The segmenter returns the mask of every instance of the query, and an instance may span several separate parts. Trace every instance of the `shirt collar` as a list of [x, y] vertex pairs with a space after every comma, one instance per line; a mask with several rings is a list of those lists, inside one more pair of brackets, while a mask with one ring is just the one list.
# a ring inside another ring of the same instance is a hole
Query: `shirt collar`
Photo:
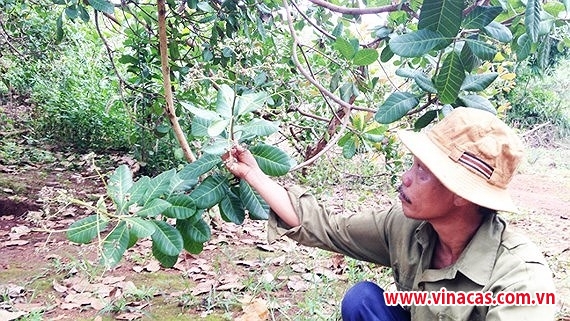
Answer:
[[[495, 262], [505, 224], [495, 213], [491, 215], [487, 215], [479, 228], [472, 238], [455, 264], [449, 267], [445, 278], [454, 277], [457, 270], [474, 282], [482, 286], [486, 284], [490, 279]], [[423, 247], [424, 251], [431, 249], [430, 243], [436, 238], [435, 232], [429, 223], [423, 221], [417, 228], [415, 232], [418, 243]], [[449, 275], [450, 271], [452, 275]]]

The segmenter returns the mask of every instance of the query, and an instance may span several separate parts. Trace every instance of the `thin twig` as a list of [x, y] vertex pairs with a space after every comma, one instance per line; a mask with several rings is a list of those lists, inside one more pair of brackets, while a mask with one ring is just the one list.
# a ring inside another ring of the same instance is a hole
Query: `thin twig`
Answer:
[[291, 17], [291, 12], [287, 0], [283, 1], [286, 12], [288, 25], [293, 38], [292, 53], [293, 62], [295, 63], [296, 67], [307, 80], [321, 91], [321, 93], [325, 95], [343, 107], [345, 107], [347, 110], [341, 124], [341, 127], [337, 133], [331, 139], [325, 147], [315, 155], [309, 159], [293, 167], [291, 171], [297, 170], [313, 163], [322, 155], [335, 145], [342, 136], [347, 127], [352, 105], [345, 102], [327, 89], [310, 75], [299, 62], [297, 54], [297, 49], [299, 46], [299, 40], [296, 34]]
[[291, 2], [297, 11], [303, 18], [306, 21], [316, 29], [321, 32], [321, 33], [327, 37], [332, 40], [336, 40], [336, 37], [329, 33], [325, 30], [320, 27], [301, 11], [295, 2]]

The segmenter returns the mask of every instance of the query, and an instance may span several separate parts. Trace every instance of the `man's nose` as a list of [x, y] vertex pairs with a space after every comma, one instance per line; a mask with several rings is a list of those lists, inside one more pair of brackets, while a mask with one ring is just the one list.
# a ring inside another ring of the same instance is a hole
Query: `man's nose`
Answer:
[[411, 185], [412, 181], [410, 171], [410, 169], [407, 170], [407, 171], [403, 173], [402, 178], [401, 176], [402, 183], [404, 186], [409, 187]]

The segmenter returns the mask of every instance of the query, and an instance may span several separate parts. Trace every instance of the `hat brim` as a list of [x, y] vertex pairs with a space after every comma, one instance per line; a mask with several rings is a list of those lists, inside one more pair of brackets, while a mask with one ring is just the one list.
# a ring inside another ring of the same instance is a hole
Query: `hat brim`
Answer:
[[461, 197], [481, 206], [499, 211], [512, 212], [519, 212], [513, 201], [507, 190], [488, 183], [484, 178], [476, 174], [453, 160], [443, 151], [438, 146], [432, 142], [424, 132], [398, 131], [399, 138], [414, 156], [418, 157], [421, 161], [439, 180], [448, 189]]

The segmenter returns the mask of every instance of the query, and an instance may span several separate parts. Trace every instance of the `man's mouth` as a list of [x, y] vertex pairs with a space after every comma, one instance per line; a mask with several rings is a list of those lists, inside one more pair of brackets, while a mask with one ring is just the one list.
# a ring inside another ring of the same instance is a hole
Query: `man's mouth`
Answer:
[[404, 193], [402, 185], [401, 184], [398, 188], [398, 191], [400, 200], [404, 201], [410, 204], [412, 203], [411, 201], [405, 193]]

